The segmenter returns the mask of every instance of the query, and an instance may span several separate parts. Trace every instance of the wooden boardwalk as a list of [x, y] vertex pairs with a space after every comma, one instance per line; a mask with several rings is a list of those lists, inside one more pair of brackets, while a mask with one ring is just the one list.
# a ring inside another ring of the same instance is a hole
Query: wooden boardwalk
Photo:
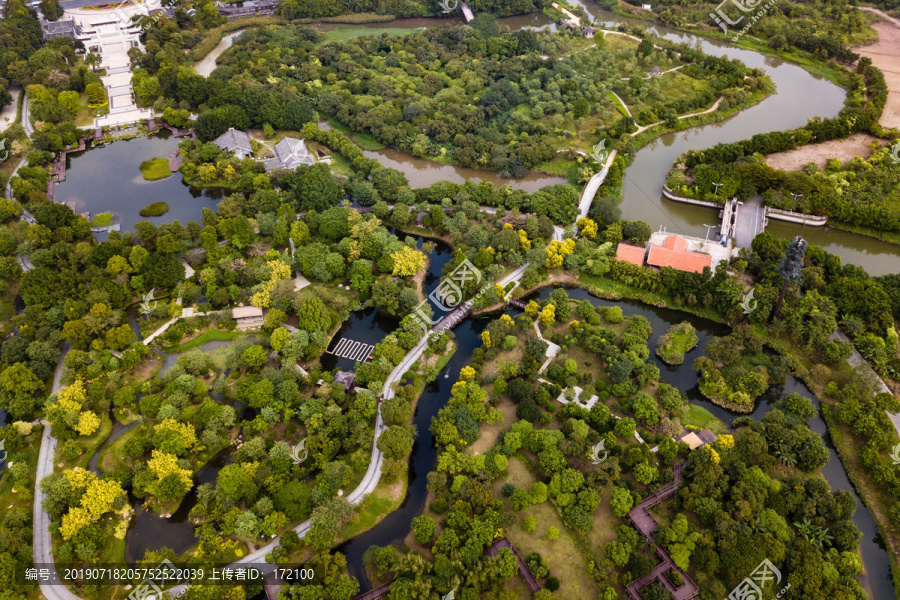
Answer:
[[265, 592], [268, 600], [278, 600], [278, 595], [283, 583], [277, 580], [277, 570], [273, 570], [264, 576], [265, 586]]
[[518, 308], [522, 310], [525, 310], [526, 306], [526, 304], [520, 300], [510, 298], [507, 302], [508, 302], [508, 305]]
[[[661, 546], [657, 546], [656, 551], [662, 561], [647, 575], [632, 582], [625, 588], [631, 600], [644, 600], [639, 590], [650, 584], [655, 580], [660, 582], [669, 592], [675, 600], [689, 600], [699, 594], [699, 589], [689, 577], [679, 568], [675, 565], [666, 549]], [[674, 480], [656, 491], [627, 514], [634, 527], [653, 545], [652, 534], [658, 529], [658, 525], [648, 510], [652, 506], [675, 494], [683, 482], [682, 474], [684, 463], [677, 463], [674, 468]], [[677, 588], [673, 585], [666, 575], [670, 570], [681, 576], [683, 584]]]
[[485, 550], [485, 554], [492, 557], [498, 555], [501, 549], [506, 548], [510, 550], [517, 561], [519, 572], [532, 592], [535, 593], [542, 589], [537, 580], [528, 569], [524, 561], [515, 548], [507, 538], [503, 537], [495, 542]]

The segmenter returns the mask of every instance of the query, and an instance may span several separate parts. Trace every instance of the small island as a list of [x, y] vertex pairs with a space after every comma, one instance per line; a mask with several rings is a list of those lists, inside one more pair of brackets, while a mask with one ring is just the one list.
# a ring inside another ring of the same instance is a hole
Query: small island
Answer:
[[167, 203], [162, 201], [158, 201], [150, 204], [143, 208], [139, 213], [141, 217], [154, 217], [163, 215], [169, 211], [169, 207]]
[[166, 178], [171, 176], [171, 170], [169, 164], [169, 160], [166, 158], [154, 158], [147, 161], [143, 161], [139, 166], [145, 180], [152, 181]]
[[687, 322], [682, 322], [669, 328], [666, 334], [661, 337], [659, 341], [659, 345], [656, 351], [657, 355], [666, 363], [672, 365], [680, 365], [684, 363], [686, 353], [692, 349], [697, 345], [699, 339], [694, 326]]

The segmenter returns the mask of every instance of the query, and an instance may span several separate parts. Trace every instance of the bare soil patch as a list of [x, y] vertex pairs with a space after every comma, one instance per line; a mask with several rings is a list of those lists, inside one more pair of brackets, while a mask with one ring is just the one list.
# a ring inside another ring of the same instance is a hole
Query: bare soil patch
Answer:
[[879, 36], [878, 42], [855, 48], [860, 55], [871, 58], [873, 64], [883, 72], [889, 92], [886, 105], [879, 122], [884, 128], [900, 127], [900, 26], [893, 20], [873, 23], [871, 27], [878, 32]]
[[784, 152], [771, 154], [766, 157], [766, 163], [773, 168], [784, 171], [795, 171], [803, 169], [809, 163], [815, 163], [819, 169], [825, 169], [826, 159], [837, 158], [844, 162], [859, 156], [867, 159], [872, 153], [868, 146], [875, 138], [866, 134], [858, 133], [843, 140], [834, 140], [817, 144], [812, 144]]

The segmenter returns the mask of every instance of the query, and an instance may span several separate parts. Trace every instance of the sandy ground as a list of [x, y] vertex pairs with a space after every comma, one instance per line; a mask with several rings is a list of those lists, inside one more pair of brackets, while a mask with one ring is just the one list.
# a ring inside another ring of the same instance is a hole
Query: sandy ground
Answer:
[[[884, 74], [889, 91], [888, 100], [879, 123], [885, 128], [900, 127], [900, 25], [895, 19], [875, 23], [871, 26], [879, 33], [879, 42], [853, 49], [862, 56], [870, 57], [874, 65], [878, 67]], [[871, 10], [867, 12], [881, 12], [879, 11]]]
[[837, 158], [844, 162], [858, 156], [868, 158], [872, 153], [868, 146], [875, 138], [866, 134], [857, 133], [846, 139], [809, 145], [785, 152], [771, 154], [766, 157], [766, 163], [776, 169], [784, 171], [793, 171], [800, 170], [812, 161], [821, 169], [825, 169], [826, 159]]

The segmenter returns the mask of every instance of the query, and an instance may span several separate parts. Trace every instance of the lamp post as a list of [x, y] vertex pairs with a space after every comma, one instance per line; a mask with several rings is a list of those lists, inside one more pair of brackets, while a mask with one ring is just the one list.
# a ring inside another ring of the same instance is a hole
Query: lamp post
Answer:
[[712, 185], [716, 186], [714, 194], [718, 195], [717, 194], [718, 192], [718, 188], [723, 185], [725, 184], [721, 183], [718, 183], [712, 182]]
[[710, 230], [711, 229], [717, 227], [717, 225], [711, 225], [703, 224], [703, 226], [707, 228], [706, 234], [706, 238], [704, 243], [707, 243]]

